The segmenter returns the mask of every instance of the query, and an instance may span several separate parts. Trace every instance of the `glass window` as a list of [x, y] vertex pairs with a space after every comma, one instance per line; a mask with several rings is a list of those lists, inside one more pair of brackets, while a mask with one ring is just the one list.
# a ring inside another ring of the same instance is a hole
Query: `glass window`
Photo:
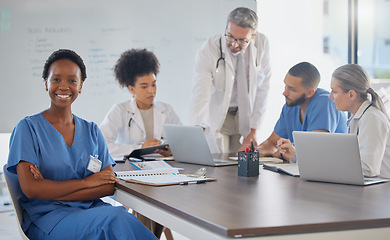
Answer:
[[389, 26], [390, 20], [390, 0], [359, 0], [358, 5], [358, 63], [367, 70], [373, 79], [385, 79], [390, 80], [390, 30]]
[[382, 99], [388, 112], [390, 112], [390, 30], [389, 26], [390, 20], [390, 0], [358, 0], [358, 24], [358, 44], [357, 61], [369, 74], [372, 80], [372, 87]]
[[324, 9], [323, 14], [323, 53], [329, 55], [334, 61], [338, 65], [342, 65], [348, 63], [348, 0], [324, 0], [323, 3], [324, 4], [323, 9]]

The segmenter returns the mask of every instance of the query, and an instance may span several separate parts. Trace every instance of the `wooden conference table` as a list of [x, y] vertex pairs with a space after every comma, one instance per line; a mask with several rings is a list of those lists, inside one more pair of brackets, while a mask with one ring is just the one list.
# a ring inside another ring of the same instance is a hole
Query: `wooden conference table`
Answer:
[[[366, 187], [305, 181], [298, 178], [262, 169], [259, 177], [242, 177], [237, 175], [237, 165], [227, 167], [207, 167], [207, 176], [217, 178], [217, 181], [200, 184], [180, 185], [155, 187], [121, 181], [117, 185], [117, 189], [114, 198], [118, 201], [171, 229], [191, 239], [225, 239], [243, 237], [247, 239], [291, 239], [292, 235], [296, 239], [362, 239], [374, 237], [378, 239], [388, 239], [390, 232], [390, 183], [379, 184]], [[174, 166], [184, 168], [183, 173], [192, 173], [203, 166], [173, 162], [169, 162]], [[115, 172], [131, 169], [127, 161], [114, 167]]]

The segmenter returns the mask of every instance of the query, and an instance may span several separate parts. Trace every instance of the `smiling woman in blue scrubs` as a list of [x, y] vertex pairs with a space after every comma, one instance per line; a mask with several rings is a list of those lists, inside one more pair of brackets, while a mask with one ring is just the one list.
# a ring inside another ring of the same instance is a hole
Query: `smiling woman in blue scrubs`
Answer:
[[151, 232], [123, 207], [114, 207], [100, 200], [100, 198], [114, 193], [117, 180], [111, 167], [115, 164], [108, 152], [104, 139], [96, 123], [86, 121], [72, 114], [71, 106], [81, 92], [86, 75], [85, 65], [79, 55], [70, 50], [59, 50], [51, 54], [46, 62], [43, 72], [44, 83], [51, 100], [50, 107], [42, 112], [26, 117], [20, 121], [14, 129], [10, 141], [10, 152], [7, 167], [9, 171], [17, 174], [23, 195], [19, 202], [24, 209], [23, 216], [22, 229], [30, 239], [156, 239]]

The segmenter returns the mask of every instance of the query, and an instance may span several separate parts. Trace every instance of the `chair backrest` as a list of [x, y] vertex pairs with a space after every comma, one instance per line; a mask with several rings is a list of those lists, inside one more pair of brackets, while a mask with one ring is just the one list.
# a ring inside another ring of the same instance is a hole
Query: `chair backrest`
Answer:
[[4, 175], [11, 198], [15, 212], [17, 218], [19, 231], [22, 238], [23, 239], [28, 239], [21, 227], [21, 224], [23, 220], [23, 208], [21, 207], [19, 203], [19, 199], [22, 195], [18, 179], [16, 174], [11, 173], [7, 170], [6, 163], [3, 168]]
[[[7, 163], [9, 151], [9, 144], [11, 133], [0, 133], [0, 166], [2, 166]], [[0, 169], [0, 172], [4, 171], [2, 170], [4, 169]]]

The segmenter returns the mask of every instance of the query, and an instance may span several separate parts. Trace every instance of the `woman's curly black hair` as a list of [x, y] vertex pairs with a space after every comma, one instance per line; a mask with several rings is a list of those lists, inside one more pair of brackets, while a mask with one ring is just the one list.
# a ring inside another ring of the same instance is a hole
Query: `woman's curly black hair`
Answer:
[[43, 71], [42, 76], [43, 79], [46, 80], [48, 76], [48, 72], [51, 65], [53, 63], [58, 60], [65, 59], [67, 59], [75, 63], [80, 68], [81, 74], [81, 79], [83, 83], [87, 77], [85, 64], [84, 63], [82, 59], [78, 54], [71, 50], [67, 49], [60, 49], [52, 53], [46, 61]]
[[159, 62], [157, 58], [154, 53], [145, 49], [132, 49], [122, 53], [115, 66], [114, 67], [114, 71], [116, 79], [122, 87], [134, 86], [136, 81], [137, 77], [146, 75], [152, 73], [156, 76], [159, 72]]

